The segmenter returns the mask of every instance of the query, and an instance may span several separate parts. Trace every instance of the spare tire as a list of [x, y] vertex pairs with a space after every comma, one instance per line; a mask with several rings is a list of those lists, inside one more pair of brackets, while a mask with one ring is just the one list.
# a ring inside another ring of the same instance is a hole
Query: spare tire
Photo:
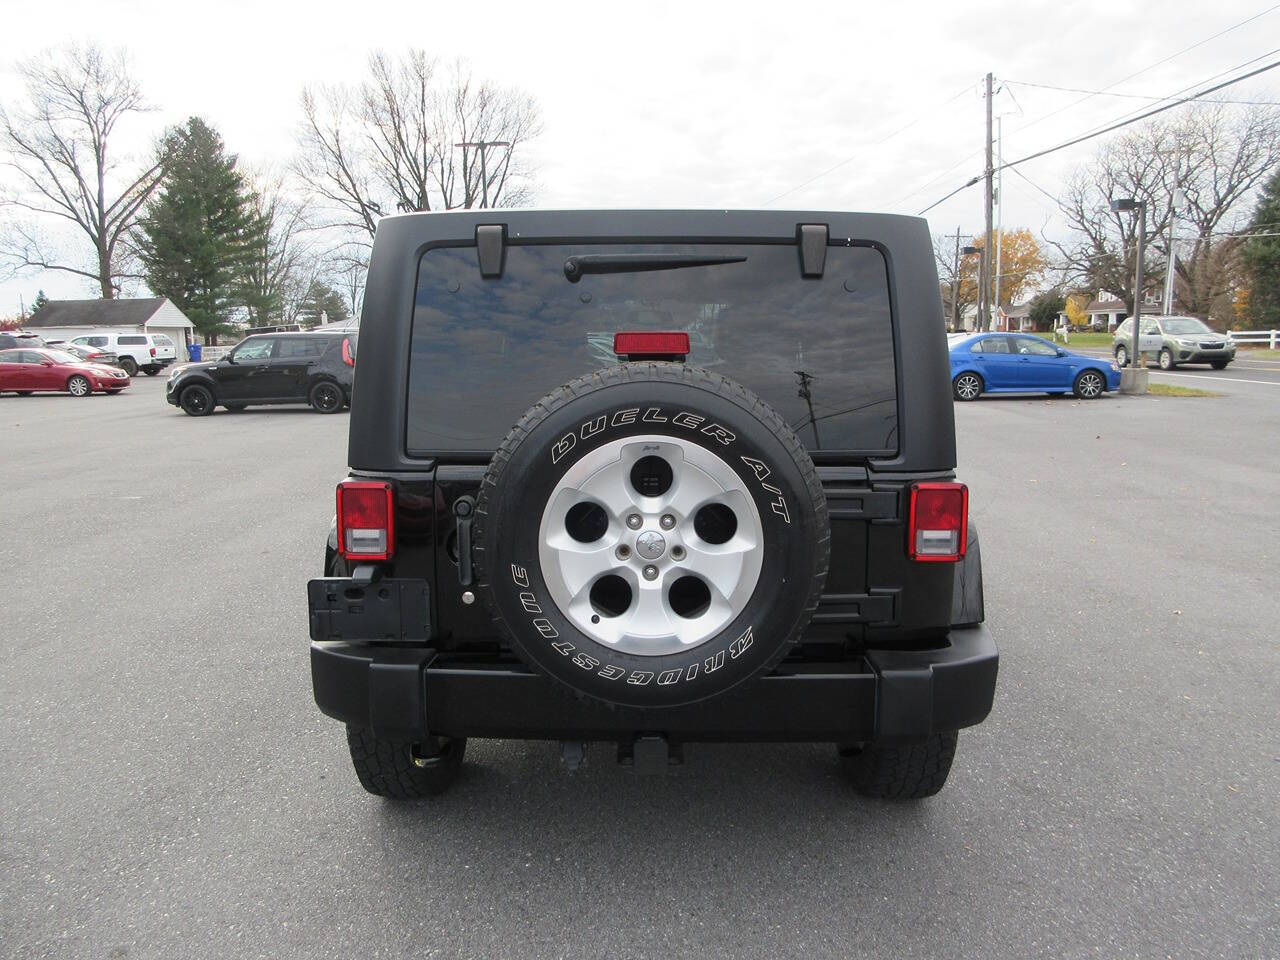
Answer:
[[776, 412], [745, 388], [717, 374], [676, 363], [629, 363], [604, 369], [564, 385], [534, 405], [505, 438], [488, 467], [477, 503], [473, 550], [480, 593], [520, 658], [578, 693], [618, 706], [670, 707], [718, 695], [775, 665], [797, 641], [820, 597], [828, 566], [830, 539], [826, 501], [813, 464], [797, 437]]

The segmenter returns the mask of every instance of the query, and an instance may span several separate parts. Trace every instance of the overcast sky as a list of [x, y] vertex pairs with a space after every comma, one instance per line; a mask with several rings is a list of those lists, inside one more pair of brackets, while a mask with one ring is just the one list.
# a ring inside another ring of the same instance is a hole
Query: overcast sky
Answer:
[[[418, 46], [437, 56], [469, 60], [477, 77], [520, 87], [540, 100], [545, 130], [530, 151], [538, 173], [537, 206], [847, 209], [915, 213], [982, 170], [983, 107], [980, 78], [989, 70], [1006, 83], [994, 103], [1004, 118], [1005, 160], [1057, 143], [1136, 109], [1142, 100], [1080, 95], [1024, 86], [1017, 82], [1099, 90], [1143, 70], [1111, 92], [1163, 96], [1280, 48], [1280, 8], [1152, 69], [1144, 68], [1267, 9], [1268, 3], [1106, 0], [1102, 2], [828, 3], [541, 3], [231, 2], [217, 4], [1, 0], [0, 100], [11, 105], [22, 95], [15, 64], [60, 42], [88, 40], [128, 48], [135, 74], [157, 111], [133, 122], [128, 134], [139, 153], [164, 126], [200, 114], [221, 131], [230, 149], [252, 166], [287, 165], [294, 149], [304, 85], [358, 81], [370, 50]], [[1006, 175], [1003, 224], [1060, 233], [1051, 202], [1025, 181]], [[96, 295], [80, 278], [44, 273], [0, 282], [0, 316], [11, 315], [41, 287], [51, 298]], [[928, 212], [933, 232], [981, 230], [983, 192], [976, 186]], [[1091, 157], [1096, 142], [1028, 164], [1025, 175], [1052, 194], [1069, 168]], [[1234, 89], [1241, 98], [1280, 100], [1280, 70]]]

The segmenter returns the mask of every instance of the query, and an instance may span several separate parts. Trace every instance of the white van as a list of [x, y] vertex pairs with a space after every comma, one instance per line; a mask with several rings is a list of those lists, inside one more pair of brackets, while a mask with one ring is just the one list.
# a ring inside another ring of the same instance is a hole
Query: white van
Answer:
[[143, 334], [132, 332], [102, 331], [72, 339], [70, 343], [90, 346], [113, 351], [118, 355], [120, 367], [133, 377], [141, 370], [149, 376], [155, 376], [165, 367], [176, 361], [176, 348], [171, 338], [164, 334]]

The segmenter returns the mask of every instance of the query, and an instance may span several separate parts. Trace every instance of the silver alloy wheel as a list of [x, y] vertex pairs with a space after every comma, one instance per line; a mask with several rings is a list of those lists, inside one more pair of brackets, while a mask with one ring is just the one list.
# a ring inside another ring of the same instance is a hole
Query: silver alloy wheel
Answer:
[[68, 383], [68, 390], [71, 395], [81, 397], [87, 395], [90, 391], [90, 384], [86, 378], [79, 376], [73, 376]]
[[1118, 366], [1123, 367], [1127, 365], [1128, 359], [1127, 350], [1123, 345], [1116, 348], [1115, 353], [1115, 358]]
[[[670, 436], [642, 435], [611, 442], [587, 454], [567, 471], [550, 495], [539, 528], [539, 561], [549, 594], [562, 614], [586, 635], [624, 654], [663, 655], [690, 649], [714, 637], [740, 614], [756, 590], [762, 564], [764, 534], [760, 514], [746, 486], [726, 461], [705, 448]], [[634, 476], [653, 457], [669, 466], [669, 485], [649, 496], [636, 488]], [[708, 541], [701, 534], [712, 534], [708, 516], [723, 517], [730, 512], [733, 526], [721, 543]], [[575, 536], [570, 531], [585, 511], [597, 517]], [[638, 514], [642, 524], [633, 529], [626, 519]], [[674, 518], [674, 524], [663, 525], [664, 514]], [[650, 566], [658, 572], [650, 579], [645, 572]]]
[[1161, 350], [1158, 359], [1158, 364], [1161, 369], [1166, 370], [1172, 369], [1174, 365], [1172, 358], [1171, 352], [1166, 348]]
[[963, 400], [973, 400], [980, 394], [981, 388], [978, 378], [972, 374], [965, 374], [956, 380], [956, 390]]
[[1100, 395], [1103, 389], [1102, 377], [1098, 374], [1086, 372], [1079, 377], [1079, 389], [1081, 397], [1087, 399], [1093, 399]]

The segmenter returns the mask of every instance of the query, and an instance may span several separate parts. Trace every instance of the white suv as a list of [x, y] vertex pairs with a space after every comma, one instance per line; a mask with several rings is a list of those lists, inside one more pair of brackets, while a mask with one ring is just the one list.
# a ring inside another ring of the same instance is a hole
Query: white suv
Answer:
[[146, 334], [111, 332], [104, 332], [78, 337], [70, 341], [74, 344], [85, 345], [113, 351], [118, 355], [120, 367], [133, 377], [141, 370], [151, 377], [176, 360], [176, 350], [172, 339], [164, 334]]

